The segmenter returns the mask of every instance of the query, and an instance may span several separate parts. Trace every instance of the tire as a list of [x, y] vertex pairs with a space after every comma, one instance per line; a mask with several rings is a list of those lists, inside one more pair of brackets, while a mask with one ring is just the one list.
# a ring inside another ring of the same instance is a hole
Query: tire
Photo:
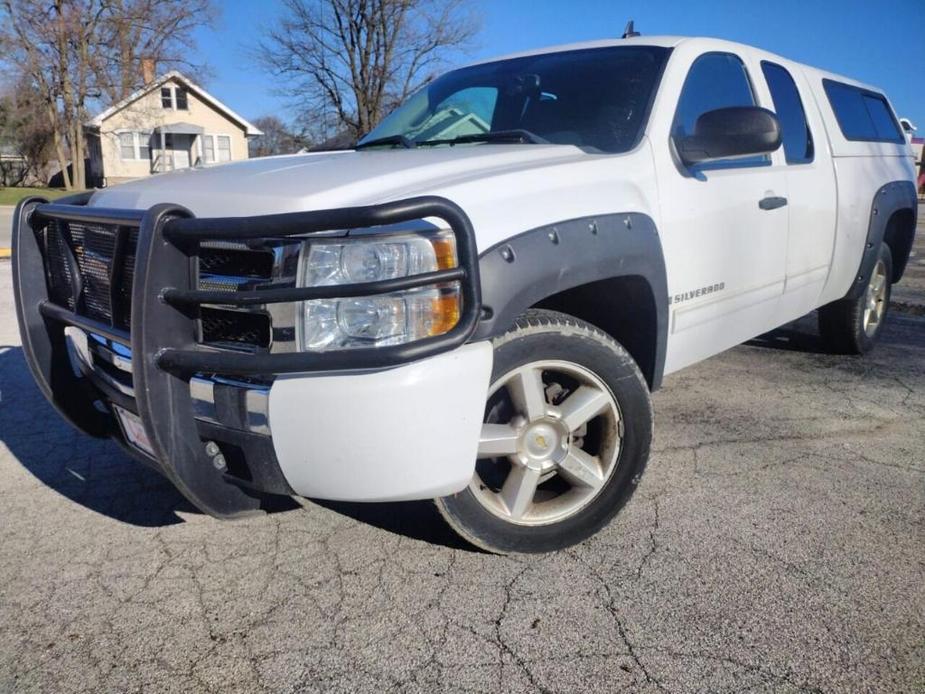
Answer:
[[889, 247], [882, 243], [867, 286], [861, 296], [855, 299], [847, 298], [836, 301], [819, 309], [818, 318], [820, 334], [824, 345], [829, 351], [839, 354], [865, 354], [873, 348], [881, 332], [888, 313], [891, 293], [892, 259]]
[[511, 330], [494, 340], [494, 365], [473, 483], [461, 492], [435, 501], [440, 513], [457, 533], [474, 545], [494, 553], [538, 553], [554, 551], [576, 544], [596, 533], [612, 519], [635, 491], [648, 459], [653, 426], [649, 389], [637, 365], [622, 346], [593, 326], [565, 314], [544, 310], [530, 310], [517, 320]]

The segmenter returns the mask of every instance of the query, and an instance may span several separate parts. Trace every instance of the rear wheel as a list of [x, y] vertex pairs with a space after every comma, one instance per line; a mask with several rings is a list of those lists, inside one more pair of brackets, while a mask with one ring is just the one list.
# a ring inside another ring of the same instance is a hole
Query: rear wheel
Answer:
[[879, 335], [888, 312], [891, 293], [892, 258], [889, 246], [882, 244], [865, 291], [857, 299], [842, 299], [820, 308], [818, 313], [820, 334], [826, 347], [835, 353], [844, 354], [863, 354], [869, 352], [874, 346]]
[[513, 329], [495, 341], [494, 365], [474, 477], [468, 488], [455, 495], [436, 500], [437, 506], [452, 527], [471, 543], [494, 552], [545, 552], [572, 545], [595, 533], [611, 519], [631, 495], [647, 462], [653, 422], [647, 385], [632, 358], [619, 344], [589, 324], [557, 312], [532, 310], [517, 321]]

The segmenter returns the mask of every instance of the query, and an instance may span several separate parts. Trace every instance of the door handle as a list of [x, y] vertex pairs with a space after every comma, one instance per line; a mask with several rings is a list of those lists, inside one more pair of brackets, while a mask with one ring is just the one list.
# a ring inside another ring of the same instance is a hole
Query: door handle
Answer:
[[768, 196], [759, 201], [759, 207], [763, 210], [773, 210], [787, 205], [788, 201], [786, 197], [774, 196]]

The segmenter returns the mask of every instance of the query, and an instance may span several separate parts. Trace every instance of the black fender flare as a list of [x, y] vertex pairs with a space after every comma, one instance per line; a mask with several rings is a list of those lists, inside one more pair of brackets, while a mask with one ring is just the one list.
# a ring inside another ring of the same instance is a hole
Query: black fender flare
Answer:
[[[879, 253], [880, 246], [884, 240], [890, 218], [897, 211], [911, 209], [914, 221], [917, 213], [918, 198], [915, 186], [911, 181], [894, 181], [884, 185], [878, 189], [872, 202], [867, 236], [860, 264], [853, 283], [845, 298], [856, 299], [863, 293], [868, 283]], [[894, 283], [902, 277], [909, 256], [908, 249], [903, 256], [894, 258]], [[912, 237], [909, 238], [909, 248], [911, 251]]]
[[479, 263], [482, 293], [482, 318], [472, 339], [487, 339], [505, 332], [524, 311], [540, 302], [561, 292], [598, 281], [623, 277], [640, 277], [647, 283], [653, 297], [656, 316], [656, 335], [650, 386], [654, 391], [660, 384], [664, 368], [669, 319], [666, 271], [663, 250], [655, 223], [648, 215], [634, 212], [582, 217], [539, 227], [505, 240], [481, 253]]

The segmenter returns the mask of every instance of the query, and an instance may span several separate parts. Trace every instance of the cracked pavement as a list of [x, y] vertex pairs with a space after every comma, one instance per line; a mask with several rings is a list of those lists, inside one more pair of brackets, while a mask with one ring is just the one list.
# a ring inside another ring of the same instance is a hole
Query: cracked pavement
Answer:
[[879, 349], [865, 359], [822, 354], [809, 318], [667, 378], [655, 397], [656, 427], [653, 455], [637, 493], [612, 525], [578, 548], [540, 557], [497, 557], [475, 551], [456, 540], [428, 503], [374, 505], [301, 502], [299, 507], [244, 521], [218, 522], [195, 512], [162, 478], [126, 458], [113, 444], [91, 440], [71, 430], [45, 403], [25, 369], [11, 303], [9, 262], [0, 263], [0, 592], [0, 692], [288, 692], [292, 691], [653, 692], [912, 692], [925, 684], [925, 318], [893, 313]]

